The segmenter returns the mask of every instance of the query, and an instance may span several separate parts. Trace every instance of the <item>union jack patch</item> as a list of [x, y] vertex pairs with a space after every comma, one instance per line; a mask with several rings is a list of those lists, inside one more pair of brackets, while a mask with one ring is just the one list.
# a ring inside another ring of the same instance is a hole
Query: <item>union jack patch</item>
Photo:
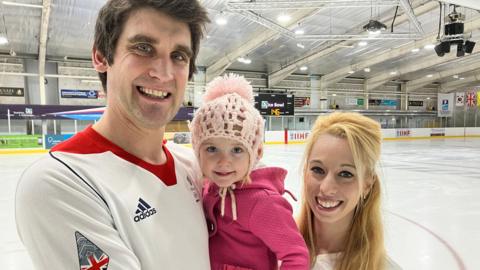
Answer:
[[80, 270], [108, 270], [109, 256], [79, 232], [75, 232], [76, 241], [79, 260]]

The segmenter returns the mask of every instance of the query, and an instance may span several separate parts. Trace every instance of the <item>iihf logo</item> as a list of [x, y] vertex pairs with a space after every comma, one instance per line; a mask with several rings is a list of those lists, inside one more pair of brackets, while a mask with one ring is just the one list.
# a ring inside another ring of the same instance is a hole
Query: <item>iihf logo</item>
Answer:
[[137, 208], [138, 208], [135, 213], [137, 215], [134, 217], [134, 221], [137, 222], [138, 222], [151, 216], [157, 213], [155, 208], [153, 208], [141, 198], [139, 198], [139, 202]]

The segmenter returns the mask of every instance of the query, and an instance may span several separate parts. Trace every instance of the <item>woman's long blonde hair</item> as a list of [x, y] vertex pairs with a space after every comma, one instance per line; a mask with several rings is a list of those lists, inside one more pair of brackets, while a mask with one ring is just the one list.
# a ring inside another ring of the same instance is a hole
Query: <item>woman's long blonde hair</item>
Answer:
[[[346, 139], [350, 147], [357, 172], [360, 187], [362, 191], [365, 184], [370, 186], [368, 194], [363, 194], [359, 196], [352, 223], [344, 244], [345, 248], [337, 262], [334, 270], [383, 270], [385, 263], [385, 253], [380, 203], [381, 191], [379, 178], [376, 170], [376, 166], [380, 158], [381, 138], [381, 131], [380, 126], [376, 121], [357, 113], [336, 112], [324, 117], [320, 116], [316, 121], [308, 138], [303, 160], [303, 177], [304, 181], [310, 155], [314, 144], [320, 135], [327, 134]], [[316, 255], [315, 234], [323, 232], [315, 232], [314, 217], [305, 197], [308, 193], [304, 190], [306, 186], [304, 182], [301, 211], [298, 221], [300, 231], [304, 238], [310, 253], [311, 268], [314, 266]]]

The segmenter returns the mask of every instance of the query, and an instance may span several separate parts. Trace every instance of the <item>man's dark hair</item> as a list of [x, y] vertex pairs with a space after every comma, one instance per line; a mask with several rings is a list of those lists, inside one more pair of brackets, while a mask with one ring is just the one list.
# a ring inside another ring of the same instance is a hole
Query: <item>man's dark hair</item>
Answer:
[[[209, 21], [208, 15], [206, 9], [201, 6], [198, 0], [110, 0], [100, 9], [96, 22], [94, 38], [94, 46], [105, 58], [108, 64], [112, 65], [116, 47], [125, 23], [131, 13], [141, 8], [151, 8], [167, 15], [175, 19], [188, 24], [191, 34], [191, 38], [193, 55], [190, 60], [189, 71], [189, 80], [196, 71], [195, 61], [199, 51], [200, 41], [203, 37], [205, 26]], [[107, 78], [107, 72], [99, 73], [99, 77], [105, 92], [107, 92], [106, 84]]]

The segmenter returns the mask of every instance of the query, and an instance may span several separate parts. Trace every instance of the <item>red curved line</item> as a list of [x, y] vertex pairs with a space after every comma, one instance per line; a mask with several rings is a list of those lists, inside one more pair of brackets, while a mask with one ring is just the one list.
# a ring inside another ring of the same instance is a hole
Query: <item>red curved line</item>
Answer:
[[437, 234], [428, 228], [421, 224], [415, 221], [390, 211], [386, 211], [391, 214], [396, 216], [409, 222], [421, 228], [430, 234], [434, 237], [439, 241], [447, 248], [454, 258], [458, 266], [458, 270], [466, 270], [466, 267], [461, 257], [460, 256], [452, 246], [445, 240]]

